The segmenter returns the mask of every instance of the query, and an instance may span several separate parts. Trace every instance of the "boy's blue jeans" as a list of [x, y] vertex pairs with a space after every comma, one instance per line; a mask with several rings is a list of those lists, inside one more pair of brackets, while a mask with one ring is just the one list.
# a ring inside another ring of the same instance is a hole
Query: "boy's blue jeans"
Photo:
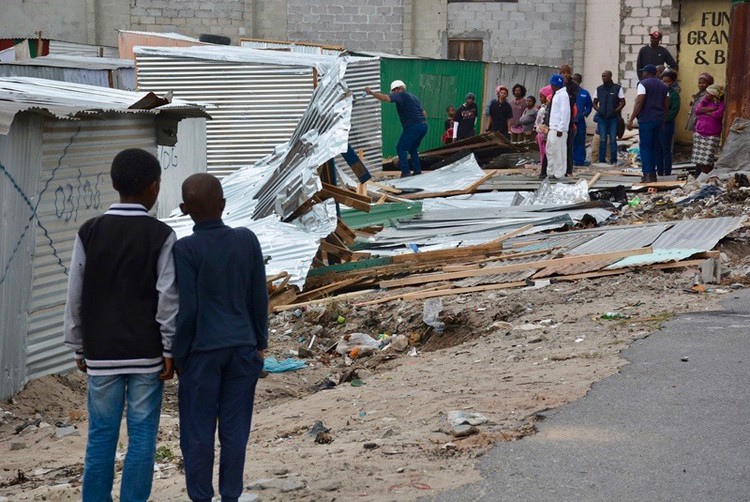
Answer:
[[213, 485], [214, 445], [215, 432], [218, 424], [220, 448], [219, 477], [219, 492], [223, 502], [236, 501], [242, 493], [244, 468], [247, 444], [250, 432], [255, 388], [263, 366], [263, 361], [254, 347], [250, 346], [236, 347], [191, 353], [179, 375], [180, 444], [184, 460], [188, 497], [195, 502], [211, 501], [214, 495]]
[[416, 123], [404, 128], [396, 147], [401, 172], [403, 176], [408, 176], [410, 172], [408, 157], [410, 154], [412, 165], [412, 171], [416, 174], [421, 173], [421, 162], [419, 157], [418, 150], [422, 140], [427, 133], [428, 127], [426, 123]]
[[156, 444], [163, 390], [163, 384], [156, 373], [88, 377], [88, 397], [89, 429], [84, 466], [82, 501], [87, 502], [112, 501], [115, 456], [124, 406], [127, 400], [127, 418], [128, 446], [122, 476], [120, 498], [121, 502], [146, 502], [149, 498], [152, 487]]
[[606, 160], [606, 155], [607, 143], [609, 140], [610, 150], [610, 162], [615, 165], [617, 161], [617, 145], [618, 117], [608, 119], [600, 118], [598, 122], [598, 132], [600, 139], [599, 157], [598, 161], [603, 164]]

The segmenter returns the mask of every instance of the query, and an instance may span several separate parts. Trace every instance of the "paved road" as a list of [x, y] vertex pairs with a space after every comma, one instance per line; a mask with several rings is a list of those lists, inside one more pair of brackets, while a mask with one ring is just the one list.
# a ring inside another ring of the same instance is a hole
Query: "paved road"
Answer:
[[434, 501], [730, 501], [750, 500], [750, 290], [728, 294], [723, 311], [681, 315], [666, 324], [664, 329], [646, 339], [635, 342], [622, 355], [631, 362], [619, 373], [596, 384], [585, 398], [547, 414], [547, 419], [538, 424], [539, 433], [514, 443], [503, 443], [486, 454], [479, 465], [484, 480], [434, 497]]

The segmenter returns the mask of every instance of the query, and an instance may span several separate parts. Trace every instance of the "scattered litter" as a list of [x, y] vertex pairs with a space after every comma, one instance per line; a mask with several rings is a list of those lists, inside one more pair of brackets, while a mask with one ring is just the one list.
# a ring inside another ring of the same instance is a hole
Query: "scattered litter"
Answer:
[[264, 361], [264, 370], [270, 373], [280, 373], [290, 371], [295, 371], [306, 367], [306, 363], [297, 359], [292, 358], [288, 358], [282, 361], [277, 360], [274, 356], [269, 356]]
[[434, 329], [437, 335], [442, 335], [445, 325], [443, 322], [439, 321], [439, 315], [443, 308], [442, 300], [439, 298], [433, 298], [425, 301], [423, 309], [423, 322]]
[[689, 360], [689, 358], [687, 357], [682, 357], [681, 360], [683, 362], [688, 362]]
[[418, 352], [416, 347], [412, 347], [407, 354], [407, 355], [412, 357], [416, 357], [418, 356]]
[[483, 415], [479, 413], [459, 410], [449, 411], [447, 417], [448, 421], [454, 426], [465, 424], [474, 425], [480, 425], [488, 422], [488, 419]]
[[356, 356], [363, 356], [372, 353], [379, 348], [380, 342], [377, 340], [364, 333], [355, 332], [342, 336], [336, 347], [336, 352], [342, 355], [349, 354], [356, 349]]
[[614, 320], [629, 319], [630, 317], [629, 315], [620, 313], [618, 312], [604, 312], [606, 313], [602, 314], [600, 318], [603, 319], [610, 320]]
[[404, 335], [396, 335], [391, 338], [390, 345], [395, 351], [402, 352], [408, 348], [408, 338]]

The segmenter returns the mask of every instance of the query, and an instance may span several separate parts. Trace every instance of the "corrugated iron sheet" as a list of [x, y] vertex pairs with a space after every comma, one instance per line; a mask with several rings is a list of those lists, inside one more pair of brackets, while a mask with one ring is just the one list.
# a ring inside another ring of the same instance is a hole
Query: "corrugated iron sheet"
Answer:
[[53, 55], [40, 57], [26, 60], [0, 64], [0, 77], [30, 77], [63, 81], [78, 84], [92, 85], [133, 91], [135, 87], [135, 66], [133, 61], [120, 59], [82, 56]]
[[239, 46], [256, 49], [281, 49], [296, 53], [337, 56], [344, 51], [344, 47], [319, 44], [289, 41], [275, 41], [259, 39], [241, 38]]
[[71, 353], [62, 343], [63, 316], [67, 287], [67, 272], [75, 236], [79, 228], [87, 219], [99, 215], [119, 199], [109, 180], [109, 165], [116, 154], [125, 148], [140, 147], [156, 153], [153, 116], [120, 116], [103, 122], [97, 121], [70, 122], [66, 121], [47, 121], [43, 133], [43, 153], [38, 196], [36, 241], [33, 262], [32, 292], [28, 308], [27, 364], [27, 378], [32, 379], [72, 367]]
[[653, 254], [649, 255], [632, 256], [621, 260], [608, 267], [612, 269], [616, 268], [636, 266], [682, 260], [694, 254], [711, 250], [724, 237], [744, 224], [746, 217], [723, 217], [706, 219], [684, 220], [679, 221], [666, 231], [652, 244]]
[[34, 222], [33, 204], [39, 178], [38, 170], [20, 168], [26, 165], [39, 166], [42, 162], [42, 132], [45, 118], [29, 113], [22, 115], [14, 122], [8, 135], [0, 135], [0, 225], [0, 375], [0, 399], [4, 399], [16, 392], [26, 381], [26, 350], [25, 346], [28, 321], [27, 310], [31, 287], [32, 259], [37, 228]]
[[49, 80], [23, 77], [0, 78], [0, 134], [6, 134], [13, 120], [19, 112], [28, 110], [63, 119], [75, 119], [85, 116], [94, 117], [103, 116], [110, 112], [154, 114], [171, 113], [177, 118], [190, 117], [210, 117], [201, 107], [176, 99], [170, 104], [148, 110], [129, 108], [147, 95], [146, 94], [114, 89]]
[[418, 176], [382, 181], [381, 184], [386, 184], [398, 189], [421, 189], [429, 193], [436, 193], [457, 190], [464, 190], [485, 176], [485, 173], [478, 164], [474, 155], [470, 154], [451, 164], [434, 171], [426, 172]]
[[328, 160], [347, 150], [351, 121], [352, 99], [351, 93], [345, 85], [343, 79], [348, 61], [348, 58], [336, 58], [323, 76], [313, 95], [310, 104], [287, 144], [275, 148], [273, 153], [257, 163], [252, 169], [259, 168], [269, 173], [268, 179], [255, 196], [258, 202], [254, 212], [254, 218], [258, 219], [270, 215], [273, 211], [283, 219], [290, 217], [300, 206], [312, 198], [322, 187], [317, 171], [318, 167]]
[[62, 41], [58, 40], [49, 40], [49, 54], [60, 55], [68, 55], [113, 58], [118, 58], [118, 51], [116, 47], [86, 44]]
[[[243, 167], [252, 165], [289, 140], [308, 106], [317, 80], [336, 61], [335, 57], [224, 47], [182, 49], [136, 48], [138, 89], [160, 93], [172, 91], [180, 98], [214, 104], [217, 108], [212, 114], [214, 118], [207, 126], [207, 149], [208, 171], [218, 176], [225, 176]], [[363, 149], [365, 164], [373, 171], [378, 171], [382, 163], [380, 152], [381, 145], [379, 103], [362, 99], [354, 105], [352, 130], [350, 139], [355, 150]], [[378, 60], [351, 57], [344, 78], [357, 93], [379, 78]], [[336, 159], [341, 167], [346, 164]]]
[[[587, 255], [618, 251], [623, 251], [636, 249], [649, 246], [667, 229], [672, 225], [669, 224], [661, 224], [640, 228], [619, 229], [615, 227], [609, 228], [602, 228], [602, 233], [596, 237], [590, 238], [581, 244], [566, 251], [566, 255]], [[535, 277], [545, 277], [553, 275], [568, 275], [585, 273], [600, 270], [620, 260], [618, 259], [609, 259], [607, 260], [588, 260], [583, 263], [563, 265], [555, 265], [544, 268]]]
[[[364, 59], [359, 57], [349, 61], [344, 75], [344, 79], [354, 98], [352, 107], [351, 128], [349, 134], [349, 142], [356, 152], [361, 153], [363, 163], [371, 173], [377, 173], [382, 171], [382, 150], [381, 109], [380, 102], [370, 97], [364, 97], [364, 88], [375, 84], [380, 81], [380, 62], [377, 58]], [[336, 165], [339, 170], [343, 170], [352, 177], [353, 174], [344, 160], [339, 155], [336, 159]]]

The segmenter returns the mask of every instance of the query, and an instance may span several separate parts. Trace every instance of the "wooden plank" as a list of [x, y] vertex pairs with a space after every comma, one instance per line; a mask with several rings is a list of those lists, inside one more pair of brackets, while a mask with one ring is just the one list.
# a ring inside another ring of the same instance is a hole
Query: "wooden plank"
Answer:
[[602, 173], [596, 173], [591, 179], [588, 183], [588, 187], [591, 188], [596, 184], [602, 175]]
[[621, 268], [609, 270], [602, 270], [593, 272], [549, 277], [551, 282], [567, 281], [571, 281], [589, 278], [593, 278], [623, 274], [629, 272], [639, 269], [646, 269], [663, 270], [677, 268], [684, 268], [702, 265], [707, 259], [695, 259], [693, 260], [686, 260], [678, 262], [646, 265], [640, 267], [626, 268]]
[[357, 200], [363, 203], [370, 203], [372, 199], [368, 196], [355, 193], [357, 192], [346, 189], [327, 183], [322, 183], [322, 190], [328, 192], [332, 194], [339, 194], [339, 195]]
[[519, 281], [515, 282], [485, 285], [459, 288], [444, 288], [431, 291], [421, 291], [386, 297], [366, 302], [355, 304], [357, 307], [362, 306], [377, 305], [375, 304], [385, 303], [396, 300], [416, 300], [435, 297], [446, 296], [485, 291], [523, 287], [528, 285], [526, 281]]
[[335, 245], [325, 240], [321, 240], [320, 245], [320, 249], [330, 255], [336, 256], [342, 260], [347, 261], [351, 260], [352, 253], [349, 249]]
[[306, 301], [318, 298], [322, 296], [327, 296], [336, 291], [351, 285], [361, 280], [358, 278], [351, 278], [345, 280], [336, 282], [308, 291], [306, 291], [298, 295], [297, 298], [300, 301]]
[[299, 308], [312, 305], [329, 302], [334, 300], [337, 301], [344, 301], [351, 298], [355, 298], [376, 291], [375, 289], [370, 289], [347, 293], [340, 294], [335, 297], [329, 297], [302, 302], [298, 302], [286, 304], [282, 304], [276, 305], [272, 311], [277, 313], [282, 311]]
[[338, 218], [335, 233], [346, 245], [352, 245], [356, 240], [356, 236], [355, 232], [342, 221], [341, 218]]
[[[334, 198], [338, 202], [354, 209], [365, 212], [370, 212], [370, 203], [369, 201], [365, 203], [358, 199], [338, 192], [334, 192], [327, 189], [324, 189], [319, 192], [322, 198]], [[353, 195], [357, 195], [352, 192], [348, 192]]]
[[485, 170], [485, 175], [481, 178], [470, 185], [463, 191], [466, 193], [471, 193], [475, 191], [480, 186], [496, 175], [498, 171], [496, 170]]
[[415, 275], [401, 279], [381, 281], [378, 285], [382, 288], [421, 284], [439, 281], [447, 281], [472, 277], [494, 275], [516, 271], [538, 269], [554, 265], [564, 265], [582, 263], [589, 261], [602, 261], [608, 259], [616, 259], [639, 255], [652, 254], [652, 247], [587, 255], [578, 255], [532, 262], [512, 264], [495, 267], [489, 267], [478, 270], [463, 271], [446, 273], [439, 273]]
[[396, 195], [402, 194], [401, 190], [385, 184], [383, 184], [370, 180], [369, 185], [376, 188], [381, 191], [387, 192]]
[[284, 305], [295, 302], [297, 297], [297, 294], [295, 290], [291, 288], [287, 288], [281, 293], [277, 295], [273, 296], [269, 298], [268, 309], [269, 314], [276, 309], [280, 305]]
[[676, 180], [674, 181], [661, 181], [645, 183], [634, 183], [631, 188], [635, 190], [645, 188], [678, 188], [683, 187], [687, 184], [687, 180], [680, 181]]

